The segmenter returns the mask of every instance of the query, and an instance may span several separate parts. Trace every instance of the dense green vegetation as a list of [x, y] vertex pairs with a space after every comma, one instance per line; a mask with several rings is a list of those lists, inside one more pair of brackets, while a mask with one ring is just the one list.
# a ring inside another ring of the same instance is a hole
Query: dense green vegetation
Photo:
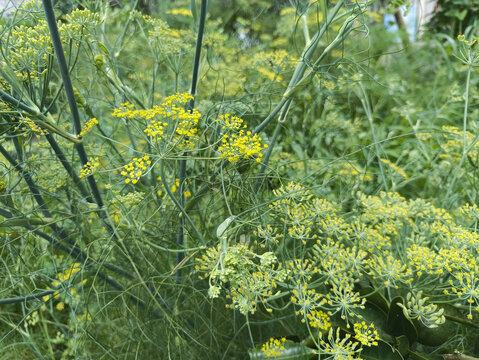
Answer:
[[203, 0], [102, 2], [89, 1], [44, 2], [32, 1], [0, 20], [0, 359], [7, 359], [410, 359], [474, 359], [479, 356], [479, 239], [478, 222], [479, 116], [475, 9], [457, 1], [443, 1], [427, 28], [414, 43], [403, 33], [386, 32], [382, 19], [385, 12], [397, 12], [402, 0], [380, 4], [342, 0], [297, 1]]

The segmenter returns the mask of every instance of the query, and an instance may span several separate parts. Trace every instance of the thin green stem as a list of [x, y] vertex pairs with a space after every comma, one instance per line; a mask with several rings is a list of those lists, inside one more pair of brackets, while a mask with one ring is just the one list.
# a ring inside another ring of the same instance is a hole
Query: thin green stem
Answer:
[[[310, 80], [315, 73], [312, 69], [305, 75], [304, 74], [313, 55], [322, 37], [332, 22], [343, 17], [347, 13], [337, 15], [345, 0], [340, 0], [331, 11], [325, 17], [325, 21], [318, 32], [314, 35], [309, 44], [306, 45], [286, 90], [281, 100], [265, 119], [252, 131], [253, 135], [263, 130], [286, 105], [286, 110], [282, 110], [285, 115], [295, 93]], [[331, 50], [350, 32], [353, 21], [350, 16], [345, 22], [339, 32], [338, 36], [328, 48], [324, 50], [320, 58], [321, 59]], [[185, 205], [185, 211], [191, 209], [201, 198], [206, 192], [209, 187], [209, 184], [204, 184], [196, 193], [194, 197]], [[218, 174], [228, 165], [228, 161], [224, 160], [219, 167], [210, 178], [210, 182], [214, 182], [217, 178]]]
[[465, 156], [467, 147], [467, 139], [466, 134], [467, 130], [468, 108], [469, 98], [470, 76], [471, 76], [472, 64], [469, 64], [468, 67], [466, 82], [465, 97], [465, 101], [463, 117], [463, 156]]
[[70, 163], [65, 156], [58, 144], [54, 138], [51, 134], [46, 134], [45, 136], [47, 140], [52, 148], [55, 154], [67, 172], [69, 176], [70, 176], [82, 195], [87, 201], [91, 202], [91, 197], [87, 190], [84, 186], [76, 172], [73, 169]]
[[[25, 181], [29, 189], [40, 209], [44, 217], [48, 218], [52, 218], [45, 201], [43, 197], [40, 192], [40, 190], [33, 180], [33, 179], [29, 171], [25, 170], [9, 153], [0, 143], [0, 152], [14, 168], [17, 172], [18, 171]], [[57, 227], [56, 223], [50, 223], [49, 226], [62, 240], [66, 240], [68, 242], [68, 237], [65, 232], [61, 229]], [[14, 142], [19, 140], [13, 138]]]
[[198, 13], [197, 9], [196, 0], [190, 0], [190, 9], [193, 16], [194, 24], [197, 25], [198, 23]]
[[[329, 21], [327, 21], [317, 33], [312, 41], [309, 37], [307, 26], [306, 14], [302, 16], [304, 33], [306, 41], [306, 45], [302, 55], [301, 60], [293, 76], [283, 97], [284, 103], [281, 114], [279, 118], [279, 122], [275, 129], [272, 139], [261, 168], [259, 176], [254, 191], [258, 192], [263, 182], [264, 174], [272, 152], [281, 128], [281, 123], [285, 121], [288, 112], [292, 102], [294, 95], [298, 89], [298, 84], [304, 82], [304, 78], [309, 78], [309, 74], [315, 74], [311, 69], [306, 76], [304, 76], [307, 66], [319, 42], [330, 23], [333, 21], [341, 5], [339, 2], [333, 10]], [[337, 36], [330, 45], [326, 48], [315, 62], [315, 66], [323, 59], [325, 55], [344, 39], [349, 33], [351, 29], [353, 17], [349, 17], [345, 22], [339, 31]]]
[[177, 206], [181, 213], [180, 217], [185, 217], [188, 222], [191, 226], [201, 244], [205, 245], [206, 243], [204, 239], [199, 231], [196, 227], [184, 208], [179, 202], [178, 200], [171, 190], [171, 189], [164, 179], [166, 179], [163, 168], [163, 161], [161, 161], [160, 164], [160, 174], [161, 180], [165, 189], [165, 190], [175, 204]]
[[261, 165], [261, 169], [254, 189], [254, 193], [257, 194], [259, 191], [263, 183], [265, 171], [268, 163], [270, 159], [272, 152], [273, 149], [279, 136], [281, 129], [282, 124], [279, 121], [277, 124], [274, 132], [264, 159]]
[[465, 96], [465, 100], [463, 118], [463, 150], [460, 161], [456, 168], [453, 175], [447, 190], [445, 199], [448, 199], [450, 194], [453, 189], [459, 173], [459, 171], [466, 159], [469, 149], [467, 146], [467, 129], [468, 111], [469, 97], [470, 79], [472, 68], [472, 64], [470, 61], [468, 64], [468, 68], [466, 80]]
[[307, 18], [307, 13], [306, 13], [301, 16], [301, 17], [303, 33], [307, 47], [311, 42], [311, 40], [308, 27]]
[[[110, 138], [105, 132], [102, 127], [100, 123], [99, 122], [96, 126], [103, 138], [108, 144], [113, 151], [115, 152], [122, 164], [126, 163], [126, 162], [123, 156]], [[84, 104], [84, 109], [87, 115], [91, 118], [97, 118], [88, 104]]]
[[[51, 244], [55, 248], [61, 251], [72, 258], [74, 261], [78, 261], [82, 263], [86, 263], [88, 259], [93, 260], [93, 259], [83, 252], [77, 246], [73, 245], [67, 246], [51, 236], [31, 226], [33, 224], [17, 224], [12, 226], [20, 226], [32, 232], [36, 235], [42, 238]], [[134, 278], [129, 271], [123, 269], [117, 265], [106, 262], [97, 262], [107, 269], [112, 271], [129, 279], [133, 279]], [[18, 219], [13, 214], [6, 210], [0, 208], [0, 215], [4, 217], [8, 220], [13, 220]]]
[[381, 160], [380, 152], [379, 143], [376, 136], [374, 127], [373, 116], [371, 105], [367, 94], [361, 82], [360, 84], [361, 94], [360, 100], [366, 113], [370, 126], [373, 139], [375, 145], [376, 155], [382, 178], [385, 189], [388, 193], [389, 189], [389, 186], [386, 179], [383, 164]]
[[449, 320], [454, 322], [459, 323], [472, 328], [479, 329], [479, 325], [475, 323], [471, 322], [455, 316], [444, 314], [444, 317]]

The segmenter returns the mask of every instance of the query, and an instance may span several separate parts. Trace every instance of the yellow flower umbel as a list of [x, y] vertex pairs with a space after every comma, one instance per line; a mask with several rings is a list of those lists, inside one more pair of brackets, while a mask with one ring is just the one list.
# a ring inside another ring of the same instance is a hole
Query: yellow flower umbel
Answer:
[[408, 180], [408, 176], [404, 170], [389, 160], [387, 159], [381, 158], [380, 161], [385, 164], [389, 166], [393, 171], [401, 176], [406, 180]]
[[112, 114], [115, 117], [130, 119], [139, 118], [147, 120], [147, 125], [144, 131], [153, 142], [157, 142], [163, 140], [167, 131], [167, 127], [171, 124], [175, 127], [170, 133], [175, 134], [173, 142], [183, 148], [194, 148], [191, 138], [195, 137], [198, 130], [197, 127], [201, 115], [195, 108], [190, 111], [185, 109], [186, 104], [191, 100], [193, 100], [193, 96], [188, 93], [177, 93], [177, 94], [166, 97], [161, 104], [150, 109], [135, 109], [134, 105], [127, 102], [122, 104], [119, 108], [115, 109]]
[[80, 175], [78, 176], [81, 178], [92, 175], [95, 171], [100, 165], [100, 163], [98, 157], [89, 160], [80, 171]]
[[[27, 117], [26, 116], [23, 120], [23, 123], [27, 125], [33, 133], [36, 133], [36, 137], [39, 138], [40, 138], [40, 136], [49, 134], [48, 130], [40, 128], [34, 121]], [[23, 135], [26, 137], [27, 136], [27, 132]], [[26, 127], [22, 128], [26, 130]]]
[[339, 326], [336, 330], [330, 329], [328, 334], [327, 341], [321, 339], [320, 342], [321, 354], [329, 355], [328, 359], [341, 360], [352, 360], [357, 358], [357, 354], [361, 352], [361, 347], [359, 347], [359, 343], [351, 340], [351, 334], [346, 334], [344, 338], [340, 334], [340, 329]]
[[354, 323], [354, 331], [355, 333], [354, 338], [360, 342], [363, 346], [367, 346], [369, 347], [374, 346], [378, 346], [379, 335], [375, 328], [373, 323], [368, 325], [363, 321], [360, 323]]
[[81, 137], [82, 137], [86, 134], [92, 129], [94, 125], [98, 124], [98, 120], [95, 118], [91, 118], [91, 119], [87, 121], [85, 125], [83, 127], [79, 135]]
[[270, 340], [264, 344], [263, 344], [261, 349], [264, 354], [268, 357], [273, 356], [280, 356], [282, 351], [285, 349], [284, 344], [286, 340], [286, 338], [282, 337], [284, 338], [278, 339], [270, 338]]
[[41, 75], [45, 73], [48, 63], [49, 54], [52, 54], [52, 46], [48, 31], [47, 21], [41, 20], [33, 27], [21, 25], [11, 29], [11, 33], [8, 39], [5, 43], [10, 47], [2, 46], [2, 50], [6, 55], [5, 59], [14, 72], [17, 77], [20, 81], [31, 81], [38, 82]]
[[180, 15], [188, 17], [192, 17], [191, 11], [189, 9], [185, 8], [178, 8], [176, 9], [167, 10], [166, 13], [166, 14], [173, 15]]
[[268, 146], [262, 143], [262, 138], [255, 134], [253, 135], [250, 131], [246, 131], [247, 126], [243, 124], [243, 120], [235, 116], [231, 116], [230, 114], [221, 115], [217, 122], [223, 123], [222, 128], [223, 132], [225, 132], [221, 140], [221, 144], [218, 148], [221, 158], [226, 159], [230, 162], [235, 163], [242, 159], [247, 159], [255, 157], [257, 162], [260, 162], [263, 155], [261, 151]]
[[309, 321], [309, 325], [313, 328], [318, 328], [319, 330], [328, 331], [331, 326], [330, 317], [324, 312], [320, 310], [312, 310], [311, 313], [307, 314], [307, 317]]
[[141, 158], [135, 158], [128, 164], [124, 166], [124, 170], [120, 174], [126, 177], [125, 183], [129, 183], [136, 184], [141, 176], [148, 170], [149, 165], [151, 165], [151, 160], [149, 160], [149, 156], [147, 154]]
[[459, 41], [465, 44], [469, 47], [471, 47], [478, 41], [475, 39], [468, 41], [465, 37], [465, 35], [461, 34], [462, 35], [458, 35], [457, 38]]

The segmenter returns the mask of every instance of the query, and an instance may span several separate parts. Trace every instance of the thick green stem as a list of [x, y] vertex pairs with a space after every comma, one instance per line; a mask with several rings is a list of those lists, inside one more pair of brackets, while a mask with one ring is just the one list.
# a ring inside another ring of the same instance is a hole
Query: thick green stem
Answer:
[[55, 220], [51, 219], [53, 218], [15, 218], [13, 219], [9, 219], [1, 221], [0, 222], [0, 227], [22, 226], [44, 225], [47, 225]]
[[303, 32], [303, 33], [307, 47], [311, 42], [311, 40], [310, 36], [307, 21], [307, 13], [306, 13], [301, 16], [301, 17]]
[[[79, 135], [82, 130], [79, 113], [70, 76], [64, 52], [55, 17], [51, 0], [43, 0], [44, 10], [54, 49], [58, 62], [63, 83], [72, 116], [73, 125], [76, 134]], [[92, 174], [87, 179], [96, 202], [99, 207], [103, 208], [103, 203], [97, 184]], [[82, 143], [76, 143], [75, 147], [79, 156], [82, 165], [85, 166], [88, 161], [88, 157]]]
[[[193, 111], [198, 79], [202, 45], [207, 12], [208, 0], [202, 0], [201, 5], [199, 24], [198, 28], [196, 45], [195, 56], [193, 66], [192, 80], [190, 94], [194, 97], [188, 103], [187, 108], [191, 113]], [[186, 179], [186, 158], [187, 154], [183, 153], [180, 161], [179, 176], [179, 187], [178, 202], [180, 207], [184, 210], [184, 186]], [[184, 216], [180, 217], [177, 239], [178, 246], [182, 247], [184, 243]], [[183, 260], [184, 256], [184, 252], [179, 252], [177, 255], [177, 264]], [[177, 275], [181, 277], [181, 272], [178, 271]]]
[[56, 292], [58, 290], [54, 290], [50, 289], [51, 290], [46, 290], [38, 293], [26, 296], [22, 296], [4, 299], [0, 299], [0, 306], [3, 305], [18, 303], [26, 302], [28, 301], [42, 298], [42, 297], [50, 295]]

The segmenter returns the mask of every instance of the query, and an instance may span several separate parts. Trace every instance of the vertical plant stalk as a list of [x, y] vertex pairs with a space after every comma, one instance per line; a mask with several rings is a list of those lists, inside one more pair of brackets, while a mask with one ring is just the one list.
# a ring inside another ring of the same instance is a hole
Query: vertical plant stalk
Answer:
[[[49, 29], [52, 42], [59, 66], [69, 105], [71, 112], [74, 129], [77, 136], [79, 135], [82, 129], [79, 113], [68, 68], [55, 17], [51, 0], [43, 0], [44, 11]], [[100, 208], [103, 208], [103, 202], [97, 185], [93, 175], [89, 175], [87, 179], [95, 200], [95, 201]], [[88, 162], [88, 158], [83, 143], [78, 143], [74, 145], [79, 156], [82, 167]]]
[[[467, 127], [468, 109], [469, 99], [470, 77], [471, 77], [472, 65], [470, 62], [468, 65], [467, 77], [466, 79], [465, 100], [463, 118], [463, 157], [466, 155], [467, 151], [466, 152], [467, 146], [467, 139], [466, 135]], [[469, 48], [469, 55], [471, 51]]]
[[359, 83], [361, 92], [360, 100], [362, 104], [366, 114], [370, 126], [376, 152], [376, 155], [381, 174], [381, 175], [386, 192], [389, 192], [389, 188], [385, 174], [384, 167], [380, 155], [380, 151], [379, 142], [376, 136], [375, 129], [374, 131], [373, 113], [369, 99], [367, 94], [361, 82]]
[[[194, 107], [198, 79], [202, 45], [207, 12], [208, 0], [202, 0], [201, 3], [200, 15], [198, 28], [196, 45], [190, 93], [194, 97], [188, 102], [187, 107], [188, 111], [192, 112]], [[184, 185], [186, 178], [186, 153], [183, 153], [180, 161], [179, 176], [179, 196], [178, 200], [180, 208], [184, 210]], [[185, 220], [184, 216], [180, 216], [177, 239], [177, 243], [180, 248], [184, 245], [184, 230]], [[184, 252], [177, 252], [177, 265], [184, 259]], [[181, 274], [179, 269], [176, 275], [180, 276]]]
[[469, 47], [469, 59], [466, 81], [465, 96], [464, 94], [465, 100], [463, 118], [463, 149], [460, 161], [457, 166], [447, 191], [445, 199], [448, 199], [451, 192], [458, 177], [459, 171], [467, 156], [469, 149], [467, 145], [467, 135], [466, 137], [468, 115], [469, 95], [470, 83], [470, 79], [472, 68], [471, 51]]

